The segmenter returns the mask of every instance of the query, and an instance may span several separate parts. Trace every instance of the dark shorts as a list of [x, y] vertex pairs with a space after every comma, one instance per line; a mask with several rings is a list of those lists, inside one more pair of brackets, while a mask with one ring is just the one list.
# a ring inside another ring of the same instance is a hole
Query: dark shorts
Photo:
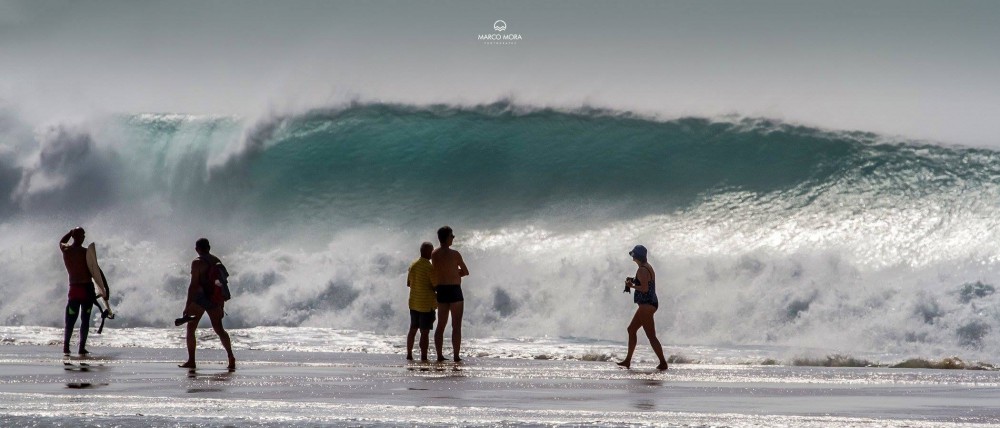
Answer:
[[207, 311], [223, 307], [223, 304], [213, 303], [210, 298], [200, 293], [196, 296], [194, 303], [202, 308]]
[[87, 282], [85, 283], [71, 283], [69, 287], [68, 300], [72, 301], [91, 302], [96, 300], [96, 290], [93, 282]]
[[435, 320], [435, 311], [426, 312], [422, 312], [410, 309], [410, 329], [431, 329]]
[[462, 290], [460, 285], [438, 285], [435, 289], [437, 303], [452, 303], [464, 301]]

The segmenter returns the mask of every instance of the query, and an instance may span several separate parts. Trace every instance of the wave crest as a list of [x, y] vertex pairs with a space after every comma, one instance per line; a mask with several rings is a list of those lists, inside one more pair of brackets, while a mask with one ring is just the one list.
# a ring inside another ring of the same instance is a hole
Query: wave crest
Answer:
[[119, 116], [81, 128], [63, 127], [38, 136], [2, 120], [5, 141], [0, 152], [0, 189], [10, 195], [0, 206], [0, 230], [13, 244], [0, 248], [0, 289], [15, 297], [0, 304], [0, 319], [9, 324], [55, 324], [61, 308], [37, 312], [23, 310], [65, 295], [63, 268], [53, 254], [57, 230], [82, 223], [101, 245], [124, 324], [134, 326], [162, 325], [175, 317], [183, 297], [191, 246], [197, 237], [209, 236], [235, 275], [231, 321], [236, 325], [335, 326], [384, 332], [405, 324], [405, 268], [438, 225], [451, 223], [460, 233], [460, 247], [475, 272], [469, 283], [467, 317], [471, 331], [619, 339], [632, 307], [616, 284], [631, 271], [625, 252], [637, 242], [648, 246], [663, 283], [659, 321], [673, 339], [693, 343], [763, 343], [875, 349], [991, 352], [1000, 319], [983, 310], [1000, 297], [989, 289], [1000, 280], [1000, 215], [1000, 160], [997, 152], [890, 140], [868, 133], [827, 131], [757, 118], [683, 118], [663, 120], [608, 110], [552, 110], [498, 103], [473, 107], [358, 104], [250, 122], [232, 118], [156, 115]]

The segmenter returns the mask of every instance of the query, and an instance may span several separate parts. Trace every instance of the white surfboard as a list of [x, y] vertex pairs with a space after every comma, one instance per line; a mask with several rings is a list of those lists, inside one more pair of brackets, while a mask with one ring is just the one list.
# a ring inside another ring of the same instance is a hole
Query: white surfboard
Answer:
[[95, 243], [92, 243], [87, 247], [86, 258], [87, 265], [92, 275], [96, 288], [97, 295], [103, 299], [104, 307], [110, 311], [108, 288], [102, 271], [98, 263]]

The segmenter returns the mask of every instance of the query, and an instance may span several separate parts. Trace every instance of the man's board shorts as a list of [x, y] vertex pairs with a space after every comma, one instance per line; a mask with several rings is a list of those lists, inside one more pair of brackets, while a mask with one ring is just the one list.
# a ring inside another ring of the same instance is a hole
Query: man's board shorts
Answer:
[[211, 302], [213, 301], [202, 293], [197, 293], [195, 298], [194, 303], [201, 307], [206, 311], [212, 310], [218, 308], [222, 308], [223, 304]]
[[422, 329], [431, 329], [435, 320], [435, 311], [426, 312], [422, 312], [410, 309], [410, 328], [413, 329], [417, 328]]
[[460, 285], [438, 285], [435, 290], [436, 294], [437, 303], [452, 303], [464, 301], [462, 290]]
[[81, 283], [73, 283], [69, 284], [68, 301], [75, 301], [83, 303], [92, 303], [96, 298], [96, 290], [93, 282], [85, 282]]

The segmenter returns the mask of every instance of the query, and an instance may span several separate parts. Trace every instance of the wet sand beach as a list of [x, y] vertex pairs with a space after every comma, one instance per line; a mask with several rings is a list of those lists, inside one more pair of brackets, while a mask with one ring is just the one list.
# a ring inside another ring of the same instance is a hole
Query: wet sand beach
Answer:
[[3, 426], [44, 426], [67, 423], [77, 426], [312, 426], [326, 424], [371, 426], [420, 424], [441, 425], [651, 425], [674, 426], [941, 426], [1000, 425], [1000, 373], [980, 371], [678, 364], [666, 372], [656, 372], [650, 363], [640, 363], [632, 370], [620, 369], [610, 362], [531, 360], [469, 357], [463, 364], [409, 363], [400, 355], [352, 353], [241, 351], [238, 370], [229, 373], [223, 366], [224, 353], [216, 349], [200, 350], [200, 367], [192, 372], [175, 366], [183, 355], [182, 349], [116, 348], [101, 349], [92, 358], [65, 360], [54, 346], [0, 346], [0, 420]]

